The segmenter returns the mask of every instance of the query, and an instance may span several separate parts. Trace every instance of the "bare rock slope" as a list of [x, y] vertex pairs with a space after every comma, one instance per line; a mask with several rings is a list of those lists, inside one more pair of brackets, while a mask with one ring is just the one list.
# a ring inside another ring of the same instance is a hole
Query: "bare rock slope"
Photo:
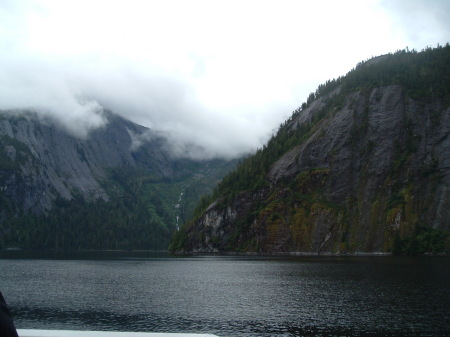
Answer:
[[[108, 122], [105, 127], [92, 131], [86, 139], [74, 137], [50, 120], [44, 121], [32, 113], [18, 113], [11, 112], [0, 115], [0, 154], [1, 158], [0, 173], [1, 178], [0, 189], [4, 200], [9, 200], [18, 211], [29, 212], [36, 215], [43, 214], [51, 209], [56, 198], [71, 200], [76, 192], [88, 200], [102, 199], [108, 201], [108, 196], [100, 182], [106, 179], [108, 169], [118, 167], [144, 167], [158, 176], [173, 175], [173, 164], [164, 148], [164, 141], [156, 136], [141, 149], [132, 150], [133, 137], [149, 130], [110, 113], [107, 114]], [[146, 160], [140, 160], [140, 154], [144, 149], [146, 153]], [[0, 212], [0, 216], [6, 216]]]
[[322, 253], [355, 252], [391, 252], [397, 242], [413, 235], [421, 225], [450, 232], [450, 108], [438, 100], [431, 100], [426, 103], [410, 98], [402, 85], [387, 85], [349, 92], [338, 104], [325, 106], [324, 102], [330, 99], [336, 92], [323, 96], [304, 109], [284, 127], [297, 132], [325, 109], [325, 116], [308, 129], [303, 141], [281, 156], [269, 168], [266, 175], [266, 184], [254, 190], [241, 191], [230, 198], [219, 197], [200, 217], [187, 224], [185, 230], [174, 241], [174, 250], [180, 253], [245, 252], [266, 253]]

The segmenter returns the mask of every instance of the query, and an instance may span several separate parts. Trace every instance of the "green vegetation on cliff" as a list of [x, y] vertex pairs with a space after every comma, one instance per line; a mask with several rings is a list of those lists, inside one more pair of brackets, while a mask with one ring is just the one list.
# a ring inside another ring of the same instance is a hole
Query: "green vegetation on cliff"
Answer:
[[75, 138], [50, 121], [42, 122], [34, 113], [25, 111], [15, 112], [0, 112], [0, 248], [15, 247], [27, 249], [129, 249], [166, 250], [176, 226], [190, 217], [195, 205], [203, 194], [211, 193], [217, 182], [236, 164], [232, 161], [220, 160], [208, 160], [200, 161], [171, 157], [164, 140], [156, 135], [136, 149], [133, 138], [139, 135], [147, 135], [151, 131], [108, 112], [108, 124], [103, 128], [96, 129], [85, 139]]
[[[208, 200], [204, 200], [200, 206], [204, 209], [206, 205], [219, 197], [224, 197], [232, 196], [241, 191], [258, 189], [268, 184], [267, 173], [273, 163], [285, 153], [308, 138], [316, 125], [326, 116], [341, 106], [347, 94], [353, 91], [368, 89], [378, 86], [397, 84], [404, 86], [408, 94], [426, 102], [432, 98], [443, 99], [445, 106], [450, 106], [450, 45], [448, 44], [444, 47], [428, 48], [422, 52], [403, 50], [363, 62], [345, 76], [328, 81], [308, 97], [307, 103], [303, 103], [302, 107], [294, 111], [290, 119], [280, 126], [276, 135], [272, 137], [264, 147], [240, 163], [235, 170], [225, 177]], [[306, 108], [315, 100], [330, 94], [339, 88], [339, 92], [326, 99], [325, 104], [317, 114], [307, 123], [293, 129], [291, 122]]]
[[[377, 249], [399, 253], [435, 252], [448, 250], [447, 230], [431, 229], [433, 223], [423, 220], [423, 214], [433, 207], [442, 212], [442, 206], [434, 206], [446, 192], [445, 188], [437, 195], [437, 190], [442, 184], [444, 166], [432, 144], [441, 142], [433, 132], [449, 136], [443, 113], [450, 105], [450, 45], [418, 51], [405, 50], [374, 58], [359, 64], [344, 76], [319, 86], [279, 129], [264, 147], [240, 163], [235, 170], [225, 177], [210, 196], [202, 199], [190, 220], [174, 236], [170, 249], [174, 251], [252, 251], [256, 252], [285, 251], [301, 248], [309, 252], [312, 246], [319, 252], [322, 246], [332, 252], [348, 252]], [[351, 124], [345, 124], [349, 132], [338, 137], [348, 140], [344, 152], [352, 155], [345, 160], [350, 163], [348, 182], [351, 186], [341, 188], [349, 191], [340, 199], [332, 187], [339, 184], [337, 170], [327, 171], [337, 165], [334, 159], [342, 148], [330, 146], [327, 153], [303, 154], [302, 150], [315, 144], [327, 146], [324, 140], [336, 135], [329, 132], [337, 115], [345, 115], [350, 110]], [[384, 114], [384, 105], [394, 109], [398, 116], [399, 128], [393, 146], [382, 144], [393, 153], [385, 169], [374, 177], [373, 159], [380, 146], [375, 139], [382, 142], [383, 130], [376, 131], [376, 113]], [[214, 209], [229, 214], [231, 208], [239, 217], [231, 222], [225, 214], [217, 228], [206, 229], [205, 210], [215, 201]], [[292, 173], [284, 173], [275, 179], [270, 173], [276, 162], [293, 150], [290, 161]], [[239, 213], [239, 198], [253, 194], [248, 201], [250, 210]], [[308, 192], [302, 192], [302, 188], [294, 184], [309, 176]], [[377, 179], [376, 188], [368, 192], [366, 186]], [[319, 171], [322, 181], [312, 182]], [[323, 231], [320, 221], [330, 223]], [[315, 162], [324, 162], [324, 167], [313, 166]], [[219, 237], [212, 233], [226, 232]], [[398, 100], [392, 103], [392, 97]]]
[[[147, 174], [144, 170], [115, 168], [110, 170], [109, 176], [103, 183], [109, 199], [106, 201], [102, 199], [88, 200], [79, 193], [74, 193], [74, 199], [68, 200], [58, 197], [53, 207], [46, 215], [35, 215], [22, 212], [0, 191], [0, 201], [7, 216], [0, 225], [0, 247], [18, 247], [30, 249], [95, 249], [166, 250], [171, 236], [177, 225], [177, 215], [180, 223], [192, 214], [193, 205], [201, 195], [211, 190], [215, 180], [220, 177], [223, 163], [209, 164], [218, 171], [215, 175], [200, 178], [186, 177], [179, 179], [161, 179]], [[190, 194], [188, 199], [179, 199], [181, 193]], [[181, 207], [175, 207], [178, 202]]]

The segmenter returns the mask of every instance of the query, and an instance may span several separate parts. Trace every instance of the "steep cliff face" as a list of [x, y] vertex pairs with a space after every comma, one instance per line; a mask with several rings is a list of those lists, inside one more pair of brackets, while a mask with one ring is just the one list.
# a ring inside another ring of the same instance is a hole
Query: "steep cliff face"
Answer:
[[[173, 250], [180, 253], [243, 252], [272, 253], [286, 253], [391, 252], [419, 233], [422, 228], [435, 228], [439, 234], [450, 231], [450, 109], [443, 98], [433, 98], [431, 94], [425, 99], [413, 98], [401, 83], [382, 86], [371, 86], [342, 93], [342, 85], [313, 101], [284, 125], [280, 133], [302, 133], [297, 144], [278, 157], [265, 172], [265, 183], [236, 192], [221, 195], [197, 218], [187, 224], [183, 231], [176, 236], [172, 244]], [[232, 177], [237, 180], [244, 171], [254, 169], [250, 164]]]
[[36, 115], [29, 113], [17, 116], [11, 112], [1, 115], [0, 120], [0, 137], [2, 166], [0, 166], [1, 182], [0, 188], [4, 197], [9, 199], [18, 209], [37, 214], [42, 214], [51, 209], [55, 198], [60, 197], [71, 200], [74, 192], [81, 193], [85, 198], [90, 200], [101, 199], [108, 200], [108, 195], [98, 182], [107, 177], [107, 169], [115, 167], [133, 167], [150, 165], [135, 159], [142, 150], [151, 151], [151, 169], [155, 175], [172, 175], [172, 164], [162, 148], [163, 140], [155, 137], [153, 141], [145, 144], [143, 149], [137, 149], [136, 152], [131, 151], [133, 136], [150, 131], [144, 128], [120, 118], [112, 114], [108, 114], [108, 123], [105, 127], [93, 131], [86, 140], [72, 136], [49, 120], [45, 121], [38, 119]]
[[192, 206], [203, 193], [209, 192], [226, 171], [233, 167], [233, 163], [219, 160], [203, 161], [175, 158], [171, 156], [167, 140], [154, 132], [106, 111], [107, 125], [90, 132], [86, 138], [75, 137], [53, 121], [39, 118], [34, 113], [11, 112], [0, 112], [0, 248], [5, 247], [73, 249], [166, 249], [172, 233], [181, 221], [190, 214]]

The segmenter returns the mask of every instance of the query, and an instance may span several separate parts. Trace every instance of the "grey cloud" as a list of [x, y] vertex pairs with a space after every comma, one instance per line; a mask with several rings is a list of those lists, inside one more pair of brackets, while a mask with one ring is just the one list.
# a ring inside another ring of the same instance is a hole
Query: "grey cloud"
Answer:
[[[403, 32], [407, 37], [416, 47], [423, 48], [427, 46], [434, 46], [437, 44], [443, 44], [450, 41], [450, 22], [449, 18], [450, 8], [450, 1], [446, 0], [398, 0], [394, 1], [388, 0], [382, 0], [381, 4], [391, 15], [396, 25], [398, 30]], [[402, 48], [407, 46], [398, 46]]]
[[94, 100], [86, 98], [74, 87], [69, 84], [64, 77], [63, 71], [42, 61], [29, 59], [20, 54], [10, 57], [0, 56], [0, 60], [3, 70], [0, 74], [0, 104], [2, 109], [15, 110], [25, 109], [35, 111], [41, 117], [54, 119], [63, 126], [72, 134], [79, 137], [86, 137], [90, 130], [103, 126], [106, 121], [102, 115], [103, 108]]
[[[152, 12], [154, 25], [133, 25], [134, 20], [128, 22], [133, 29], [128, 30], [125, 24], [119, 30], [114, 16], [104, 15], [105, 27], [97, 31], [96, 11], [102, 10], [98, 2], [70, 2], [71, 9], [78, 10], [78, 16], [83, 16], [85, 8], [91, 10], [88, 21], [80, 34], [73, 20], [56, 38], [51, 34], [66, 23], [57, 15], [69, 15], [58, 1], [51, 5], [42, 1], [25, 0], [21, 1], [1, 1], [0, 6], [0, 109], [33, 109], [44, 118], [53, 118], [75, 135], [85, 138], [92, 129], [105, 125], [102, 109], [108, 109], [139, 124], [146, 126], [169, 140], [170, 148], [175, 155], [199, 158], [212, 157], [231, 157], [249, 153], [262, 145], [282, 121], [305, 100], [309, 92], [322, 82], [334, 76], [340, 76], [365, 57], [375, 56], [383, 48], [394, 40], [379, 40], [380, 46], [368, 38], [363, 46], [353, 41], [353, 26], [335, 25], [336, 36], [342, 36], [342, 41], [346, 47], [330, 56], [329, 49], [330, 28], [323, 24], [324, 20], [342, 16], [342, 24], [353, 12], [347, 7], [330, 1], [341, 13], [317, 13], [317, 7], [308, 7], [312, 2], [287, 1], [285, 10], [276, 3], [266, 3], [260, 8], [264, 14], [248, 32], [246, 14], [254, 11], [253, 5], [242, 6], [237, 1], [228, 7], [230, 16], [235, 13], [233, 6], [240, 6], [242, 17], [231, 30], [224, 29], [225, 20], [217, 15], [209, 17], [195, 13], [195, 6], [182, 5], [193, 12], [179, 16], [183, 26], [179, 27]], [[392, 1], [382, 0], [383, 12], [389, 12], [405, 44], [397, 47], [402, 48], [415, 38], [419, 49], [438, 41], [445, 44], [449, 31], [449, 21], [446, 17], [450, 9], [450, 2], [443, 0], [407, 0]], [[27, 20], [27, 13], [37, 14], [48, 38], [31, 34], [32, 28]], [[306, 12], [311, 9], [312, 15], [304, 18], [307, 26], [293, 20], [300, 9]], [[373, 24], [361, 28], [362, 36], [375, 36]], [[147, 135], [133, 135], [136, 147], [146, 140]], [[303, 34], [309, 23], [318, 28], [313, 34]], [[171, 14], [170, 4], [165, 6], [161, 13]], [[77, 41], [63, 40], [66, 32]], [[117, 12], [122, 8], [120, 4], [110, 5]], [[273, 17], [272, 12], [278, 9], [281, 17]], [[268, 30], [266, 19], [275, 20]], [[48, 21], [46, 15], [46, 6], [51, 7]], [[297, 48], [300, 42], [308, 49]], [[29, 45], [28, 37], [37, 45]], [[206, 2], [211, 10], [216, 6]], [[149, 30], [143, 35], [141, 27]], [[60, 51], [58, 42], [64, 42]], [[371, 54], [364, 54], [368, 47]], [[210, 40], [201, 38], [202, 33]], [[366, 8], [360, 1], [357, 5]], [[328, 74], [331, 70], [340, 73]]]
[[[177, 156], [200, 158], [221, 157], [232, 157], [250, 152], [257, 147], [262, 136], [268, 135], [267, 126], [252, 124], [252, 121], [239, 121], [233, 116], [221, 115], [207, 109], [194, 99], [193, 89], [182, 78], [178, 79], [162, 74], [131, 67], [118, 61], [104, 68], [99, 64], [96, 70], [71, 60], [33, 58], [18, 54], [13, 58], [0, 57], [1, 66], [9, 69], [0, 74], [0, 109], [30, 109], [37, 112], [40, 116], [53, 119], [66, 128], [70, 133], [79, 137], [86, 137], [90, 130], [105, 125], [106, 121], [102, 114], [103, 107], [137, 123], [148, 127], [164, 136], [169, 142], [172, 153]], [[147, 139], [147, 135], [133, 135], [135, 148]]]

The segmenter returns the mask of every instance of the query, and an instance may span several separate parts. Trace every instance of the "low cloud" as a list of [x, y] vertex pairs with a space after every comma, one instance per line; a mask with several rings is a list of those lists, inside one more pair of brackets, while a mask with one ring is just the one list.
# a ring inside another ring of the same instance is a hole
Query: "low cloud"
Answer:
[[[226, 106], [207, 107], [197, 98], [194, 86], [181, 76], [177, 78], [168, 73], [141, 65], [132, 68], [126, 63], [115, 59], [113, 63], [103, 64], [92, 58], [85, 58], [81, 61], [68, 58], [58, 58], [50, 59], [37, 54], [32, 56], [15, 54], [13, 58], [0, 57], [1, 64], [8, 70], [0, 75], [0, 105], [2, 109], [18, 110], [22, 109], [35, 111], [39, 116], [55, 120], [69, 131], [73, 135], [86, 138], [91, 130], [105, 125], [107, 121], [102, 114], [103, 109], [107, 109], [137, 123], [150, 128], [168, 140], [170, 152], [176, 156], [200, 159], [218, 157], [231, 158], [249, 153], [254, 150], [267, 140], [271, 133], [270, 127], [279, 123], [287, 117], [292, 109], [286, 103], [272, 107], [264, 105], [245, 107]], [[147, 139], [148, 135], [134, 135], [134, 147], [138, 146]]]
[[[0, 5], [0, 109], [32, 109], [42, 117], [55, 119], [75, 136], [87, 137], [90, 131], [107, 123], [101, 111], [108, 109], [167, 138], [173, 155], [200, 158], [224, 157], [231, 158], [251, 152], [262, 146], [276, 129], [306, 98], [321, 83], [344, 74], [360, 61], [406, 47], [421, 49], [427, 40], [431, 46], [448, 36], [449, 29], [443, 8], [445, 2], [436, 1], [439, 5], [428, 6], [430, 0], [399, 1], [395, 6], [384, 0], [368, 1], [351, 0], [344, 3], [334, 1], [222, 1], [185, 0], [149, 1], [133, 0], [128, 3], [97, 0], [58, 1], [50, 0], [4, 0]], [[422, 18], [421, 25], [417, 26], [402, 14], [404, 10]], [[147, 135], [135, 136], [135, 147], [145, 140]], [[439, 21], [431, 24], [433, 16]]]
[[58, 68], [47, 60], [32, 59], [24, 55], [16, 54], [12, 57], [0, 56], [0, 60], [3, 70], [0, 74], [0, 94], [1, 108], [5, 110], [30, 110], [36, 112], [41, 118], [52, 118], [74, 136], [85, 138], [91, 130], [105, 125], [106, 121], [102, 114], [103, 108], [96, 100], [84, 97], [80, 88], [72, 86], [64, 74], [64, 69]]

